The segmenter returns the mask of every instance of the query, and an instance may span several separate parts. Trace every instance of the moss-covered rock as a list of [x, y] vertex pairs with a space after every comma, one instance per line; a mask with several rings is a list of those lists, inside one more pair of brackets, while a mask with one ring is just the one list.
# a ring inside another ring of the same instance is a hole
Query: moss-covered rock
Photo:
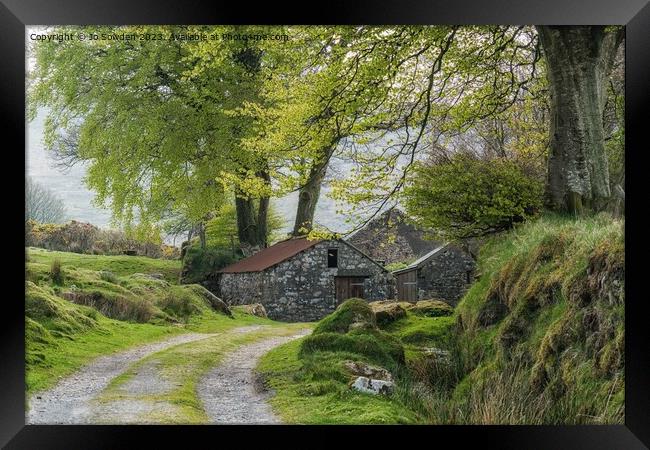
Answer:
[[353, 298], [347, 300], [338, 306], [334, 312], [321, 320], [314, 330], [313, 334], [326, 333], [346, 333], [352, 329], [371, 329], [376, 327], [376, 319], [371, 307], [365, 300], [357, 298]]
[[414, 314], [429, 317], [434, 317], [447, 316], [452, 315], [454, 310], [452, 306], [443, 301], [434, 299], [426, 300], [417, 301], [410, 310]]
[[244, 313], [259, 317], [268, 318], [266, 310], [262, 304], [258, 303], [252, 303], [254, 304], [236, 305], [231, 307], [232, 310], [240, 311]]
[[369, 305], [374, 313], [377, 325], [381, 327], [385, 326], [391, 323], [406, 317], [406, 310], [396, 302], [386, 301], [377, 301], [373, 302], [370, 302]]

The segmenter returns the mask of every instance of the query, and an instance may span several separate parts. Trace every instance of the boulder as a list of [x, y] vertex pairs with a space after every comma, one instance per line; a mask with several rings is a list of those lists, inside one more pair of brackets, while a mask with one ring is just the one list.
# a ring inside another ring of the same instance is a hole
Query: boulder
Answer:
[[267, 318], [267, 313], [263, 305], [259, 303], [250, 304], [238, 305], [233, 307], [233, 308], [242, 312], [258, 317]]
[[209, 302], [211, 307], [215, 310], [224, 314], [230, 317], [233, 317], [231, 312], [227, 304], [221, 299], [203, 287], [199, 285], [193, 285], [193, 290], [198, 294], [202, 295]]
[[416, 302], [414, 306], [410, 310], [412, 313], [423, 316], [429, 317], [448, 316], [453, 314], [453, 307], [447, 303], [440, 300], [430, 299], [432, 300], [423, 300]]
[[389, 324], [406, 316], [406, 310], [400, 306], [397, 302], [383, 301], [371, 302], [369, 304], [375, 315], [377, 324], [380, 326]]
[[347, 370], [352, 374], [356, 376], [362, 376], [373, 379], [388, 381], [393, 381], [392, 375], [389, 371], [385, 369], [380, 367], [372, 366], [363, 362], [353, 361], [347, 361], [343, 362], [343, 367]]
[[366, 377], [360, 376], [351, 384], [352, 388], [360, 392], [367, 393], [375, 395], [379, 394], [388, 395], [392, 393], [394, 389], [394, 383], [390, 381], [371, 379]]

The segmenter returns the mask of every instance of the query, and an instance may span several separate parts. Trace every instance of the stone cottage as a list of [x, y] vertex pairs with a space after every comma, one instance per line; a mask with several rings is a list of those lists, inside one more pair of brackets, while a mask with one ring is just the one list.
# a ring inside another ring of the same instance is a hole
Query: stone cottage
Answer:
[[377, 261], [382, 261], [387, 264], [416, 259], [430, 252], [444, 243], [424, 239], [425, 233], [408, 222], [405, 214], [397, 208], [392, 208], [372, 220], [364, 227], [349, 235], [345, 240], [372, 258]]
[[407, 301], [414, 301], [433, 298], [442, 300], [454, 306], [458, 303], [473, 280], [475, 265], [474, 261], [466, 252], [454, 245], [447, 244], [440, 246], [421, 257], [407, 267], [393, 272], [396, 280], [396, 290], [398, 300]]
[[218, 272], [218, 294], [230, 305], [253, 303], [262, 303], [271, 319], [291, 321], [315, 321], [334, 311], [338, 304], [349, 298], [356, 297], [372, 300], [383, 300], [393, 297], [393, 276], [379, 264], [351, 244], [340, 239], [324, 240], [308, 240], [304, 238], [292, 238], [278, 243], [238, 262], [224, 268]]

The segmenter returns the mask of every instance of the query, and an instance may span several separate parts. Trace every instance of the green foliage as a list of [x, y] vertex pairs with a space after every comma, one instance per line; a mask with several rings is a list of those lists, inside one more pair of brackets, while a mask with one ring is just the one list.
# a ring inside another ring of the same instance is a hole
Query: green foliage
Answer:
[[231, 249], [209, 248], [201, 249], [199, 245], [192, 245], [187, 248], [182, 263], [183, 267], [182, 272], [182, 284], [202, 282], [214, 275], [216, 271], [233, 263], [242, 257], [239, 250], [234, 256]]
[[[228, 202], [223, 204], [215, 214], [213, 218], [206, 223], [206, 246], [213, 249], [226, 250], [232, 251], [233, 248], [238, 248], [240, 244], [238, 237], [236, 208], [233, 202]], [[267, 222], [267, 238], [268, 242], [273, 242], [279, 238], [279, 230], [284, 226], [284, 219], [271, 207], [269, 210]]]
[[456, 154], [447, 161], [436, 164], [417, 164], [405, 193], [405, 206], [408, 213], [422, 227], [436, 230], [450, 238], [477, 236], [510, 228], [515, 224], [533, 216], [538, 213], [542, 205], [543, 185], [538, 180], [527, 177], [515, 163], [500, 159], [485, 161], [467, 154]]

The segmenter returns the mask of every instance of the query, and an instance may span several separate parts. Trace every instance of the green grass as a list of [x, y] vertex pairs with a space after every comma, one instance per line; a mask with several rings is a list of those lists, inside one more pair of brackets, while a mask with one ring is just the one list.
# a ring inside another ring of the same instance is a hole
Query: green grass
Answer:
[[257, 369], [268, 385], [276, 393], [270, 400], [270, 404], [286, 423], [313, 424], [398, 424], [413, 423], [418, 420], [415, 413], [389, 397], [367, 395], [350, 390], [347, 384], [349, 376], [340, 365], [347, 359], [362, 360], [366, 359], [357, 354], [342, 352], [318, 352], [305, 359], [299, 358], [300, 348], [304, 339], [280, 346], [263, 356]]
[[161, 273], [167, 281], [174, 284], [178, 282], [181, 265], [179, 260], [156, 259], [140, 256], [110, 256], [81, 254], [66, 252], [52, 251], [31, 247], [26, 250], [30, 262], [40, 264], [49, 267], [57, 257], [63, 266], [77, 267], [89, 270], [98, 271], [102, 270], [109, 271], [119, 276], [125, 276], [137, 273]]
[[[241, 334], [220, 332], [217, 336], [177, 346], [154, 354], [137, 362], [126, 372], [112, 381], [109, 386], [98, 399], [99, 402], [109, 402], [132, 399], [148, 402], [161, 401], [174, 405], [173, 414], [159, 413], [153, 416], [139, 418], [144, 421], [171, 424], [197, 424], [206, 423], [208, 419], [198, 398], [196, 388], [198, 382], [206, 372], [219, 364], [225, 355], [240, 346], [269, 337], [291, 335], [304, 328], [309, 327], [309, 324], [296, 323], [288, 324], [280, 324], [276, 322], [258, 330]], [[174, 387], [169, 391], [161, 394], [133, 396], [121, 388], [144, 367], [149, 365], [154, 365], [161, 378], [170, 383]]]
[[408, 311], [406, 318], [396, 321], [387, 326], [384, 330], [394, 336], [398, 338], [404, 343], [424, 347], [432, 347], [439, 346], [446, 347], [452, 329], [455, 324], [455, 319], [453, 316], [431, 317], [419, 316]]
[[[197, 285], [176, 285], [169, 282], [130, 273], [163, 273], [166, 266], [168, 275], [178, 266], [178, 262], [151, 259], [143, 257], [86, 255], [30, 249], [26, 270], [27, 280], [25, 296], [26, 331], [26, 381], [28, 394], [51, 387], [61, 378], [71, 373], [98, 356], [125, 349], [132, 346], [163, 339], [176, 334], [190, 331], [207, 333], [222, 332], [233, 327], [255, 324], [272, 324], [276, 322], [235, 311], [232, 318], [214, 311], [205, 295], [205, 289]], [[56, 259], [61, 262], [61, 280], [54, 280], [51, 274], [51, 266]]]
[[[598, 424], [624, 423], [624, 247], [623, 222], [604, 215], [578, 218], [550, 215], [518, 226], [512, 231], [492, 238], [481, 249], [478, 262], [480, 277], [465, 295], [451, 317], [424, 317], [409, 311], [407, 316], [378, 330], [361, 305], [341, 309], [318, 323], [314, 336], [276, 348], [263, 358], [258, 369], [277, 394], [271, 401], [277, 413], [290, 423], [403, 423], [470, 424]], [[397, 390], [389, 397], [376, 397], [352, 392], [347, 385], [353, 378], [341, 366], [347, 358], [388, 367], [397, 378]], [[399, 363], [387, 355], [381, 344], [368, 337], [370, 330], [397, 340], [404, 348], [407, 364]], [[436, 347], [449, 351], [448, 362], [425, 356], [422, 347]], [[351, 330], [350, 324], [366, 322], [366, 326]]]
[[57, 322], [53, 320], [43, 320], [39, 322], [28, 317], [26, 340], [27, 347], [26, 358], [27, 365], [26, 380], [28, 394], [52, 387], [60, 378], [72, 373], [96, 357], [125, 349], [133, 346], [164, 339], [177, 334], [190, 332], [211, 333], [224, 332], [235, 327], [258, 324], [263, 325], [278, 324], [269, 320], [242, 313], [234, 313], [234, 319], [209, 311], [193, 317], [185, 324], [176, 325], [164, 324], [147, 324], [133, 323], [106, 318], [90, 308], [59, 301], [70, 310], [83, 317], [94, 316], [93, 322], [86, 328], [70, 329], [71, 317], [66, 317]]
[[54, 335], [35, 321], [28, 319], [26, 339], [26, 360], [27, 364], [26, 377], [26, 385], [27, 395], [52, 387], [61, 378], [74, 372], [82, 366], [98, 356], [125, 349], [132, 346], [163, 339], [185, 331], [177, 327], [130, 323], [108, 319], [99, 315], [96, 328], [63, 337]]
[[[292, 342], [276, 348], [264, 356], [256, 370], [276, 394], [270, 401], [276, 412], [288, 423], [323, 424], [383, 424], [426, 423], [426, 417], [410, 403], [411, 399], [404, 393], [410, 389], [412, 382], [407, 366], [408, 360], [422, 357], [423, 346], [444, 347], [447, 343], [449, 331], [454, 322], [452, 317], [422, 317], [408, 312], [406, 317], [395, 321], [383, 329], [377, 329], [375, 320], [368, 315], [369, 307], [358, 300], [349, 300], [336, 311], [320, 321], [312, 334], [298, 342]], [[342, 365], [349, 360], [361, 362], [388, 369], [396, 379], [396, 390], [391, 396], [374, 396], [352, 390], [349, 385], [355, 378]], [[365, 327], [349, 327], [355, 323], [366, 323]]]
[[[481, 250], [479, 261], [481, 276], [456, 308], [460, 331], [453, 346], [461, 380], [448, 391], [438, 389], [431, 406], [432, 415], [442, 422], [480, 424], [591, 424], [622, 423], [624, 408], [623, 366], [624, 316], [624, 247], [623, 223], [604, 214], [580, 219], [549, 214], [536, 221], [521, 225], [511, 232], [492, 239]], [[506, 307], [501, 315], [486, 323], [480, 318], [496, 304]]]

